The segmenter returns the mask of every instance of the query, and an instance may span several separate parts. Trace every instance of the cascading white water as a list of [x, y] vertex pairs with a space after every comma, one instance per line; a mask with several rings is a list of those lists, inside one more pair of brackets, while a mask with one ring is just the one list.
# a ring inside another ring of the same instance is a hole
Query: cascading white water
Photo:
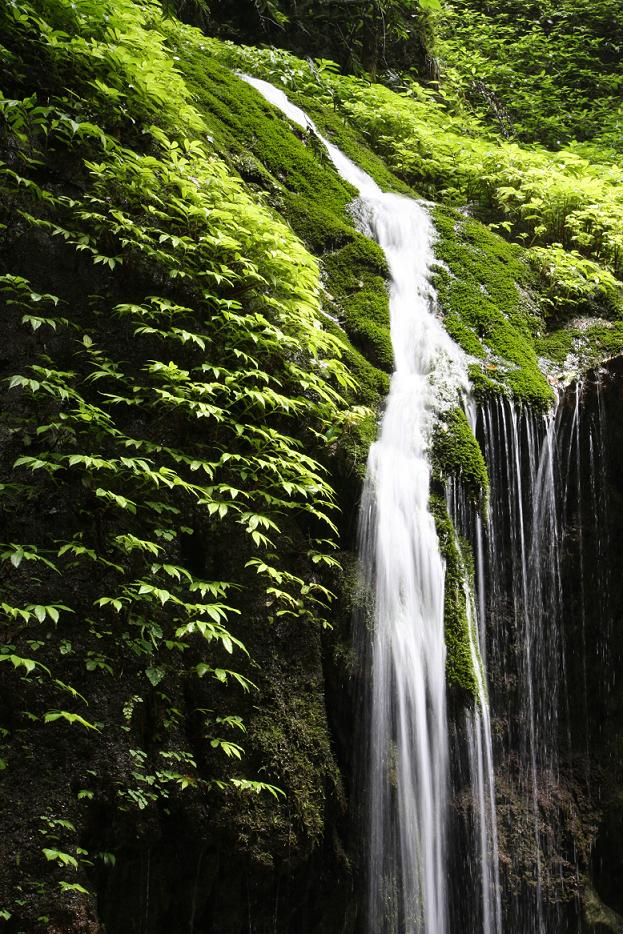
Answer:
[[[306, 114], [290, 102], [284, 93], [267, 82], [244, 76], [246, 80], [296, 124], [318, 135], [340, 175], [360, 192], [354, 209], [361, 231], [376, 240], [384, 251], [390, 272], [390, 315], [395, 367], [379, 437], [370, 451], [360, 517], [360, 548], [367, 584], [373, 599], [373, 621], [370, 698], [367, 825], [368, 833], [368, 883], [367, 930], [372, 934], [446, 934], [448, 922], [448, 893], [446, 889], [446, 825], [448, 802], [448, 733], [445, 696], [444, 587], [445, 569], [429, 504], [430, 475], [429, 448], [435, 418], [469, 391], [465, 358], [436, 317], [436, 296], [429, 282], [435, 231], [426, 207], [410, 198], [382, 192], [378, 185], [321, 135]], [[483, 873], [483, 934], [495, 934], [499, 928], [495, 871], [489, 866]], [[473, 741], [481, 746], [475, 761], [483, 763], [482, 735], [489, 727], [485, 686], [481, 679], [481, 706]], [[492, 799], [494, 786], [486, 784], [485, 773], [493, 775], [489, 760], [485, 766], [475, 769], [479, 800]], [[496, 859], [490, 830], [481, 834], [481, 862]], [[481, 673], [478, 644], [473, 641], [473, 662]], [[485, 748], [491, 750], [490, 735]]]
[[[544, 934], [574, 929], [577, 910], [581, 858], [565, 837], [574, 833], [561, 817], [568, 802], [567, 782], [577, 774], [577, 751], [583, 748], [586, 788], [590, 782], [591, 731], [600, 718], [595, 712], [610, 688], [597, 689], [589, 668], [606, 667], [613, 614], [609, 576], [606, 415], [599, 373], [560, 393], [556, 407], [542, 415], [502, 397], [470, 408], [470, 419], [482, 444], [490, 480], [490, 512], [485, 525], [456, 483], [449, 486], [448, 505], [457, 531], [471, 542], [475, 559], [477, 609], [481, 654], [491, 673], [491, 703], [496, 725], [496, 757], [499, 801], [505, 818], [500, 825], [505, 866], [504, 921], [508, 930]], [[475, 771], [485, 770], [485, 790], [493, 780], [486, 775], [489, 758], [483, 738], [482, 753], [473, 732], [474, 714], [468, 711], [466, 731], [470, 745], [469, 766], [476, 813], [475, 830], [486, 836], [487, 808], [477, 804]], [[487, 866], [482, 866], [483, 917], [494, 917], [486, 906]], [[574, 696], [568, 695], [567, 684], [574, 685]], [[591, 698], [586, 696], [588, 683], [592, 684]]]
[[416, 201], [385, 194], [365, 203], [365, 220], [387, 256], [392, 281], [390, 301], [392, 337], [396, 366], [378, 441], [371, 447], [361, 513], [361, 553], [374, 601], [369, 780], [369, 884], [368, 929], [372, 932], [445, 934], [447, 922], [447, 895], [445, 883], [448, 745], [445, 697], [444, 589], [445, 570], [429, 505], [430, 468], [427, 454], [433, 417], [466, 386], [463, 360], [433, 314], [434, 300], [428, 281], [434, 233], [428, 214]]

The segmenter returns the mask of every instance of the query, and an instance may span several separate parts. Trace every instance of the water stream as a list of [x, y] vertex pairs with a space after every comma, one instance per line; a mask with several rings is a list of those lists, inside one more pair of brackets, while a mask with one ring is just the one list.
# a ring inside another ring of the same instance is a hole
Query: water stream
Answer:
[[448, 802], [448, 730], [446, 708], [444, 617], [445, 565], [440, 553], [434, 519], [429, 510], [430, 469], [428, 452], [433, 419], [466, 385], [463, 360], [434, 315], [434, 298], [428, 281], [434, 233], [428, 214], [419, 203], [394, 195], [382, 195], [363, 203], [360, 217], [385, 251], [391, 275], [390, 311], [395, 368], [378, 441], [370, 449], [360, 517], [360, 552], [374, 604], [371, 673], [368, 824], [369, 842], [368, 931], [443, 934], [447, 930], [446, 829]]
[[[463, 585], [469, 630], [471, 663], [475, 675], [478, 700], [476, 706], [464, 708], [463, 729], [467, 744], [468, 784], [471, 790], [471, 828], [473, 837], [471, 851], [480, 860], [471, 869], [470, 876], [479, 884], [481, 895], [479, 913], [475, 905], [470, 929], [488, 934], [502, 934], [502, 916], [494, 759], [488, 687], [486, 681], [486, 593], [484, 556], [484, 534], [482, 517], [467, 496], [463, 487], [456, 479], [448, 483], [447, 494], [448, 510], [457, 533], [455, 542], [463, 567]], [[463, 554], [465, 540], [471, 542], [474, 565], [475, 580], [470, 579], [469, 558]], [[476, 408], [470, 403], [468, 410], [472, 424], [476, 426]]]
[[[382, 247], [390, 270], [390, 318], [395, 367], [377, 441], [370, 450], [360, 512], [360, 555], [368, 601], [362, 640], [366, 677], [365, 843], [367, 874], [363, 927], [368, 934], [497, 934], [503, 931], [556, 934], [579, 919], [580, 864], [561, 827], [561, 816], [570, 806], [562, 757], [584, 749], [586, 788], [590, 782], [590, 732], [602, 729], [589, 707], [587, 664], [593, 673], [606, 660], [612, 624], [607, 531], [605, 416], [599, 378], [584, 403], [584, 382], [561, 394], [556, 407], [544, 415], [500, 397], [478, 405], [471, 400], [464, 355], [442, 328], [430, 279], [436, 234], [426, 205], [404, 196], [387, 193], [318, 132], [312, 121], [277, 88], [259, 79], [244, 78], [288, 118], [321, 141], [339, 174], [359, 192], [351, 208], [359, 229]], [[441, 415], [461, 400], [484, 453], [490, 480], [489, 508], [483, 516], [457, 480], [447, 484], [446, 500], [463, 569], [463, 587], [470, 632], [470, 657], [476, 677], [476, 701], [459, 700], [448, 717], [444, 628], [445, 565], [429, 505], [431, 431]], [[590, 700], [604, 709], [611, 683]], [[567, 683], [578, 686], [583, 696], [568, 697]], [[598, 561], [588, 578], [587, 564]]]
[[[436, 297], [430, 281], [435, 231], [426, 206], [410, 198], [382, 192], [378, 185], [318, 132], [312, 121], [279, 90], [265, 81], [244, 78], [294, 123], [320, 138], [339, 174], [356, 188], [360, 196], [352, 207], [360, 230], [377, 241], [386, 255], [390, 273], [390, 319], [395, 368], [378, 439], [370, 450], [360, 516], [360, 554], [372, 602], [367, 775], [367, 889], [366, 926], [369, 934], [444, 934], [448, 929], [447, 848], [448, 797], [449, 793], [444, 630], [444, 564], [429, 503], [430, 481], [429, 448], [434, 421], [469, 392], [465, 356], [449, 337], [436, 314]], [[487, 695], [481, 659], [476, 614], [466, 576], [465, 594], [473, 619], [472, 659], [478, 673], [480, 702], [468, 715], [475, 808], [479, 816], [476, 849], [481, 867], [482, 932], [498, 934], [500, 919], [492, 755]]]

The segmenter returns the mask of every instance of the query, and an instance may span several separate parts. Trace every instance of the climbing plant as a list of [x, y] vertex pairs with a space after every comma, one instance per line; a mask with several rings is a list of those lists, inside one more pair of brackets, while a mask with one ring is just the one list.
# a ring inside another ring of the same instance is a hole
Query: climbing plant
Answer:
[[[7, 771], [23, 768], [23, 749], [33, 731], [42, 746], [54, 730], [56, 750], [82, 744], [85, 764], [101, 756], [112, 734], [127, 737], [126, 761], [115, 772], [118, 811], [151, 809], [172, 795], [221, 789], [279, 794], [266, 774], [261, 782], [241, 767], [243, 725], [235, 692], [254, 691], [253, 672], [239, 628], [291, 617], [302, 625], [325, 626], [331, 595], [324, 572], [335, 565], [335, 497], [320, 457], [347, 412], [340, 392], [355, 385], [339, 360], [341, 342], [320, 325], [318, 266], [287, 227], [251, 197], [211, 149], [209, 135], [157, 28], [161, 11], [156, 3], [39, 1], [7, 4], [0, 13], [2, 95], [0, 101], [0, 296], [4, 345], [2, 396], [0, 675], [5, 696], [1, 764]], [[35, 874], [55, 873], [68, 898], [89, 890], [78, 869], [89, 870], [74, 841], [34, 848], [27, 862]], [[80, 808], [98, 794], [86, 786]]]

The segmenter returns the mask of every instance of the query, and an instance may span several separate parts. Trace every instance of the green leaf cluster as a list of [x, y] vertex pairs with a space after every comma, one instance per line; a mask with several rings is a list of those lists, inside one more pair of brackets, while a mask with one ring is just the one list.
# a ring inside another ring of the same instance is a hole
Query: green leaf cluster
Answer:
[[620, 52], [623, 36], [620, 6], [616, 0], [497, 0], [452, 0], [445, 5], [445, 15], [438, 20], [435, 47], [441, 70], [441, 92], [459, 108], [465, 108], [505, 136], [527, 141], [538, 141], [555, 149], [574, 140], [599, 140], [602, 147], [620, 150], [621, 90], [623, 83]]
[[426, 69], [426, 57], [433, 38], [430, 15], [441, 10], [441, 0], [323, 0], [316, 2], [302, 0], [222, 0], [216, 5], [200, 0], [170, 0], [168, 6], [181, 18], [200, 26], [210, 35], [259, 44], [263, 41], [290, 48], [302, 55], [312, 55], [334, 60], [347, 70], [375, 75], [391, 69]]
[[[179, 795], [222, 788], [279, 795], [273, 783], [249, 779], [239, 761], [244, 749], [229, 737], [247, 703], [237, 693], [254, 690], [252, 666], [245, 645], [256, 626], [291, 620], [297, 625], [328, 626], [337, 532], [335, 494], [324, 462], [349, 409], [342, 394], [352, 394], [356, 384], [340, 359], [343, 344], [337, 332], [325, 329], [318, 264], [298, 239], [216, 154], [208, 126], [164, 40], [173, 28], [155, 3], [37, 1], [5, 5], [0, 12], [0, 295], [3, 340], [10, 349], [1, 398], [2, 450], [0, 481], [2, 605], [0, 623], [2, 674], [14, 687], [15, 709], [2, 748], [5, 773], [18, 765], [26, 748], [56, 731], [61, 756], [79, 742], [87, 761], [99, 757], [112, 733], [140, 753], [118, 769], [118, 808], [142, 810]], [[187, 755], [185, 728], [199, 705], [214, 710], [211, 724], [200, 728], [201, 757], [162, 767], [162, 756]], [[151, 739], [147, 753], [141, 748], [143, 699], [149, 699]], [[65, 850], [48, 846], [50, 866], [62, 863]], [[70, 897], [80, 884], [63, 882]]]

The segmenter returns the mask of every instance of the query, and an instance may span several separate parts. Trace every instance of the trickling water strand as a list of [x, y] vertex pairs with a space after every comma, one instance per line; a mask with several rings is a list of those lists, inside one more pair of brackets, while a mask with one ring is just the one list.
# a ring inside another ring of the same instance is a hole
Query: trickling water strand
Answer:
[[[589, 461], [589, 472], [592, 510], [590, 514], [594, 519], [593, 525], [596, 547], [598, 573], [597, 590], [599, 601], [599, 616], [601, 623], [599, 627], [596, 650], [602, 665], [611, 668], [615, 679], [617, 669], [612, 663], [609, 647], [612, 643], [615, 607], [611, 603], [611, 581], [613, 544], [610, 540], [610, 524], [608, 520], [610, 509], [608, 497], [607, 442], [607, 428], [604, 387], [602, 374], [598, 373], [594, 389], [597, 405], [591, 421]], [[614, 688], [614, 683], [604, 686], [605, 693]]]
[[382, 193], [377, 184], [320, 135], [306, 115], [288, 101], [283, 92], [258, 79], [246, 79], [293, 121], [318, 135], [339, 173], [360, 191], [357, 211], [360, 227], [384, 249], [390, 273], [390, 318], [395, 367], [379, 438], [370, 451], [362, 502], [360, 528], [362, 562], [374, 605], [370, 710], [368, 832], [368, 889], [367, 924], [370, 934], [445, 934], [447, 929], [446, 838], [448, 746], [445, 694], [444, 592], [445, 567], [439, 549], [434, 520], [428, 509], [430, 468], [427, 456], [433, 420], [467, 388], [465, 360], [434, 314], [436, 298], [428, 280], [433, 255], [434, 227], [424, 206], [403, 196]]
[[506, 399], [489, 403], [480, 414], [480, 429], [491, 481], [490, 514], [487, 530], [488, 546], [486, 572], [489, 588], [487, 611], [491, 620], [493, 684], [498, 685], [493, 708], [508, 721], [504, 741], [509, 802], [516, 826], [522, 828], [520, 848], [508, 841], [515, 879], [532, 879], [520, 892], [512, 896], [511, 928], [545, 933], [557, 911], [548, 904], [562, 886], [558, 860], [552, 858], [559, 848], [556, 803], [559, 751], [559, 710], [564, 679], [564, 654], [561, 571], [561, 507], [560, 468], [557, 448], [560, 420], [558, 408], [545, 417], [516, 408]]
[[[578, 550], [578, 576], [580, 591], [579, 607], [582, 667], [582, 687], [583, 715], [585, 738], [586, 773], [588, 778], [589, 748], [589, 733], [587, 664], [586, 641], [586, 624], [585, 563], [584, 530], [581, 518], [584, 506], [584, 491], [582, 481], [582, 432], [581, 405], [583, 389], [583, 380], [578, 380], [574, 390], [574, 411], [570, 433], [575, 452], [575, 459], [569, 458], [569, 470], [574, 465], [576, 477], [575, 498], [579, 520], [577, 524]], [[593, 431], [589, 429], [589, 454], [591, 466], [593, 466]], [[568, 482], [564, 492], [565, 504], [568, 497]], [[568, 741], [571, 746], [571, 738], [569, 733]]]
[[[588, 675], [591, 665], [605, 666], [608, 661], [612, 614], [610, 603], [608, 516], [606, 464], [606, 432], [602, 373], [579, 381], [567, 391], [568, 409], [574, 409], [560, 448], [568, 447], [574, 452], [568, 463], [564, 495], [565, 528], [568, 564], [572, 564], [577, 573], [567, 570], [574, 582], [571, 593], [565, 595], [565, 604], [577, 606], [574, 616], [579, 624], [575, 638], [582, 650], [572, 656], [573, 682], [582, 685], [581, 696], [574, 699], [574, 716], [573, 729], [569, 728], [569, 743], [584, 750], [584, 768], [586, 783], [590, 786], [590, 753], [595, 725], [599, 728], [600, 718], [594, 716], [599, 689], [592, 683], [590, 699], [587, 685], [595, 680]], [[589, 636], [589, 628], [596, 617], [600, 622]]]
[[[474, 526], [465, 534], [474, 546], [479, 614], [487, 616], [488, 646], [480, 651], [489, 658], [492, 712], [501, 729], [496, 729], [499, 790], [508, 819], [501, 824], [501, 844], [506, 862], [505, 921], [508, 930], [556, 934], [565, 928], [565, 911], [577, 893], [581, 858], [564, 837], [575, 833], [569, 823], [561, 827], [569, 780], [577, 782], [577, 750], [584, 751], [584, 784], [590, 789], [591, 730], [600, 730], [609, 686], [595, 683], [594, 670], [608, 670], [607, 649], [613, 617], [609, 572], [606, 426], [603, 389], [600, 376], [585, 379], [561, 394], [553, 411], [543, 417], [503, 399], [492, 400], [477, 411], [477, 434], [481, 439], [491, 483], [489, 521], [484, 530], [484, 544]], [[569, 696], [567, 681], [578, 688]], [[595, 684], [589, 702], [587, 684]]]
[[[480, 515], [470, 503], [461, 484], [455, 480], [448, 484], [447, 495], [448, 510], [456, 530], [464, 539], [473, 541], [476, 557], [475, 570], [477, 578], [474, 589], [463, 554], [463, 546], [458, 536], [454, 541], [463, 566], [463, 586], [469, 634], [470, 659], [476, 682], [477, 702], [473, 709], [467, 708], [465, 712], [465, 728], [467, 740], [470, 784], [472, 792], [472, 817], [475, 837], [473, 851], [480, 856], [478, 865], [481, 893], [481, 928], [484, 934], [501, 934], [502, 922], [495, 784], [489, 699], [485, 676], [486, 669], [484, 568], [482, 562], [483, 544], [482, 521]], [[468, 410], [470, 417], [475, 413]]]
[[[510, 402], [501, 400], [490, 404], [482, 414], [480, 422], [491, 483], [486, 575], [489, 585], [487, 612], [493, 627], [492, 663], [495, 671], [494, 684], [517, 683], [510, 703], [508, 697], [495, 698], [497, 712], [505, 711], [508, 720], [506, 742], [509, 769], [516, 783], [515, 819], [523, 828], [521, 849], [511, 854], [516, 863], [517, 877], [525, 876], [526, 869], [533, 874], [527, 897], [515, 905], [512, 929], [544, 932], [543, 885], [543, 847], [539, 806], [540, 780], [554, 765], [557, 746], [551, 738], [557, 727], [558, 660], [557, 627], [560, 622], [556, 612], [559, 579], [553, 465], [553, 420], [517, 412]], [[479, 549], [477, 561], [486, 556]], [[511, 754], [518, 750], [518, 760]]]

